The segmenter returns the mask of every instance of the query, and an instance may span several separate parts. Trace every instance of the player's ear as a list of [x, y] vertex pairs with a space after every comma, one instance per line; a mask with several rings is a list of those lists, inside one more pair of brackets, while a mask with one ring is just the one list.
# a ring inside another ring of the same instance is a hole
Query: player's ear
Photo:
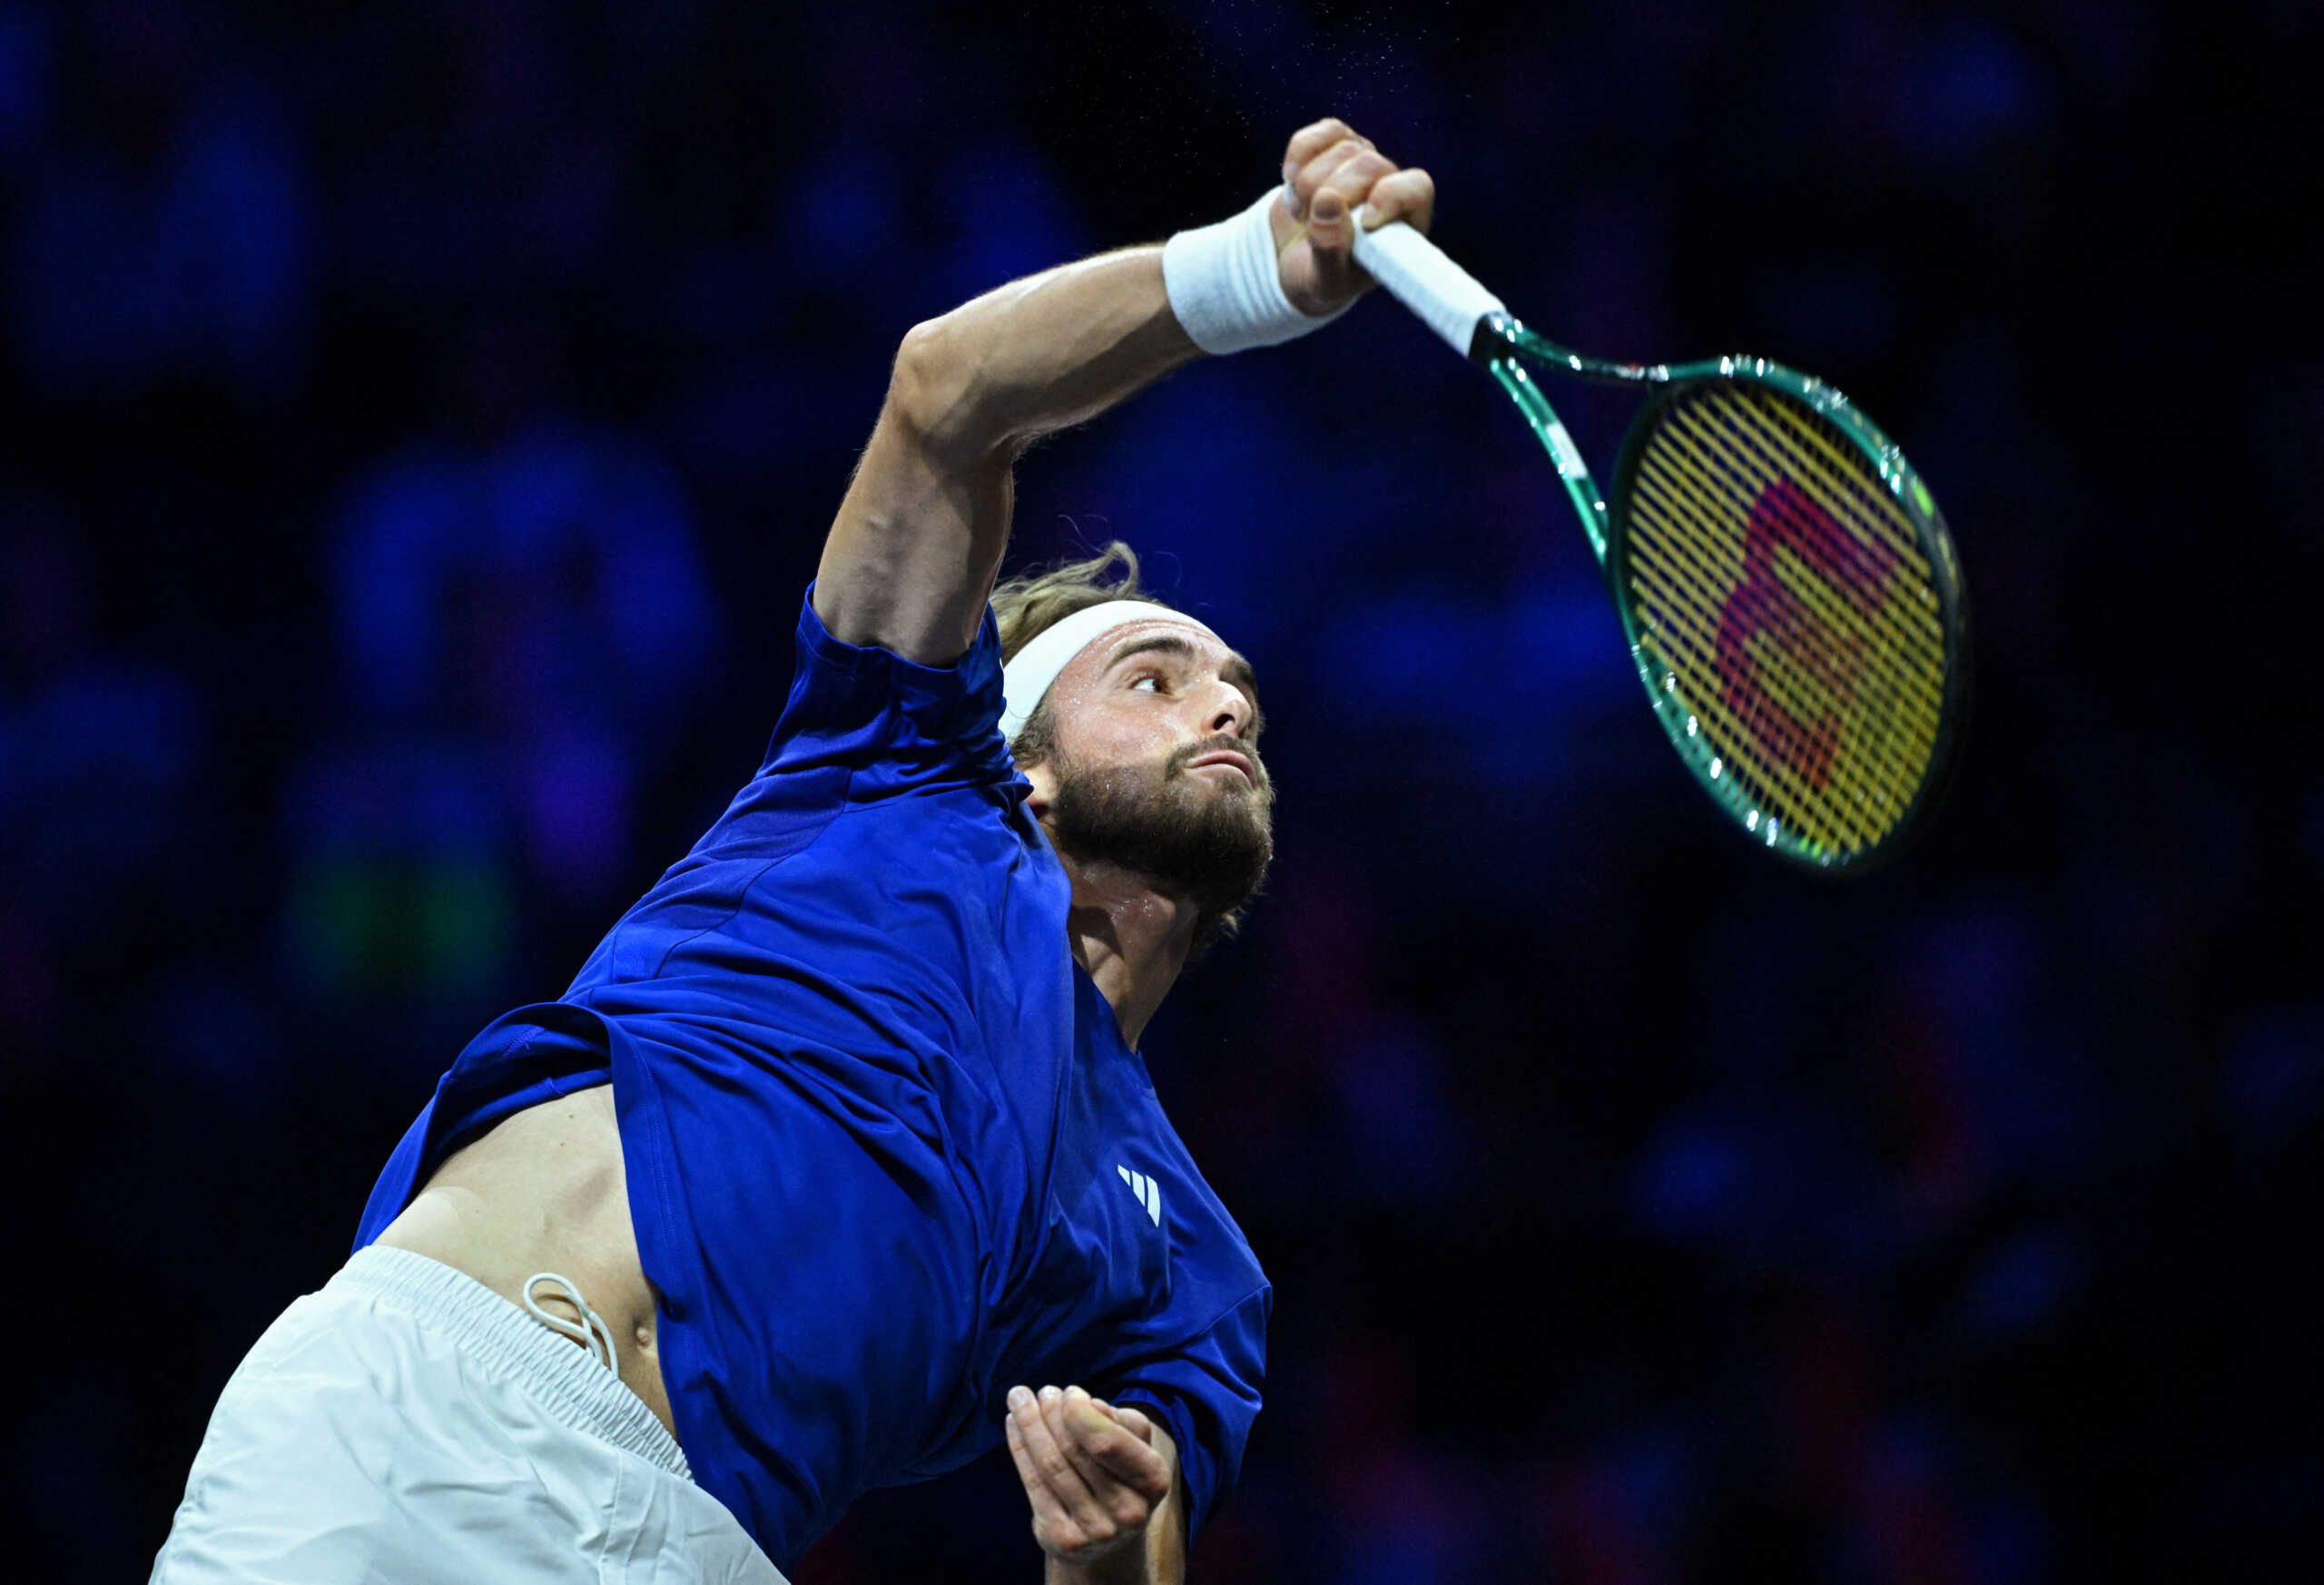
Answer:
[[1054, 773], [1046, 763], [1037, 763], [1029, 767], [1020, 767], [1021, 773], [1031, 785], [1032, 792], [1027, 800], [1027, 808], [1036, 820], [1045, 819], [1054, 798], [1057, 784]]

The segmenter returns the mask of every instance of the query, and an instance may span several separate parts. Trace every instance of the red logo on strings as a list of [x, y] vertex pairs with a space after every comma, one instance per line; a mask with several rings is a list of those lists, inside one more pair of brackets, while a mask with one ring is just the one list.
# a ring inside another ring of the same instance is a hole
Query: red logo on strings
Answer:
[[[1840, 627], [1818, 613], [1777, 571], [1778, 548], [1831, 591], [1833, 597], [1869, 617], [1885, 604], [1897, 554], [1884, 543], [1859, 541], [1835, 516], [1788, 479], [1777, 479], [1763, 488], [1750, 509], [1745, 535], [1743, 578], [1721, 607], [1713, 658], [1727, 707], [1774, 757], [1818, 792], [1828, 784], [1838, 746], [1843, 711], [1854, 699], [1867, 643], [1863, 634]], [[1749, 645], [1760, 638], [1811, 684], [1790, 692], [1821, 694], [1824, 706], [1807, 720], [1769, 692]]]

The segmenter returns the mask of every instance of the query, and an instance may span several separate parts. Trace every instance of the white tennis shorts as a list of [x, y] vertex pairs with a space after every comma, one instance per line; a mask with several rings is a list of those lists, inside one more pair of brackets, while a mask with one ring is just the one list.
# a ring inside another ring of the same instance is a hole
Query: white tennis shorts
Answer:
[[466, 1275], [409, 1251], [374, 1246], [360, 1251], [320, 1292], [298, 1299], [262, 1336], [227, 1383], [192, 1469], [187, 1491], [151, 1577], [155, 1585], [206, 1585], [231, 1580], [335, 1585], [504, 1580], [786, 1585], [725, 1506], [694, 1483], [681, 1450], [644, 1403], [593, 1355]]

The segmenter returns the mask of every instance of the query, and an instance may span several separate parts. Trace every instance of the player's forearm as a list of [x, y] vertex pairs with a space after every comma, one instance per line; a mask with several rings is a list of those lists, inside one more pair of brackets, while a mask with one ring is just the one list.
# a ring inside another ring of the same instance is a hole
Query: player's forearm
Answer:
[[1174, 315], [1166, 293], [1159, 246], [1147, 246], [1083, 260], [1000, 288], [911, 331], [899, 355], [891, 406], [932, 454], [960, 467], [975, 467], [997, 452], [1011, 452], [1044, 434], [1094, 418], [1177, 367], [1201, 355]]

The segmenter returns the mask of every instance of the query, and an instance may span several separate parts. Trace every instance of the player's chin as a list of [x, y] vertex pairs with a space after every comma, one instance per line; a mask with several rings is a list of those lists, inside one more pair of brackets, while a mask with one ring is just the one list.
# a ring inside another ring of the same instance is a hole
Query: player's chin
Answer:
[[1213, 822], [1210, 829], [1218, 844], [1237, 856], [1234, 868], [1248, 867], [1262, 874], [1274, 854], [1272, 815], [1268, 804], [1256, 799], [1228, 806], [1216, 806], [1222, 818]]
[[1197, 821], [1250, 827], [1264, 834], [1272, 832], [1273, 790], [1265, 783], [1252, 783], [1238, 775], [1196, 775], [1187, 778], [1193, 784], [1179, 794], [1188, 807], [1188, 815]]

